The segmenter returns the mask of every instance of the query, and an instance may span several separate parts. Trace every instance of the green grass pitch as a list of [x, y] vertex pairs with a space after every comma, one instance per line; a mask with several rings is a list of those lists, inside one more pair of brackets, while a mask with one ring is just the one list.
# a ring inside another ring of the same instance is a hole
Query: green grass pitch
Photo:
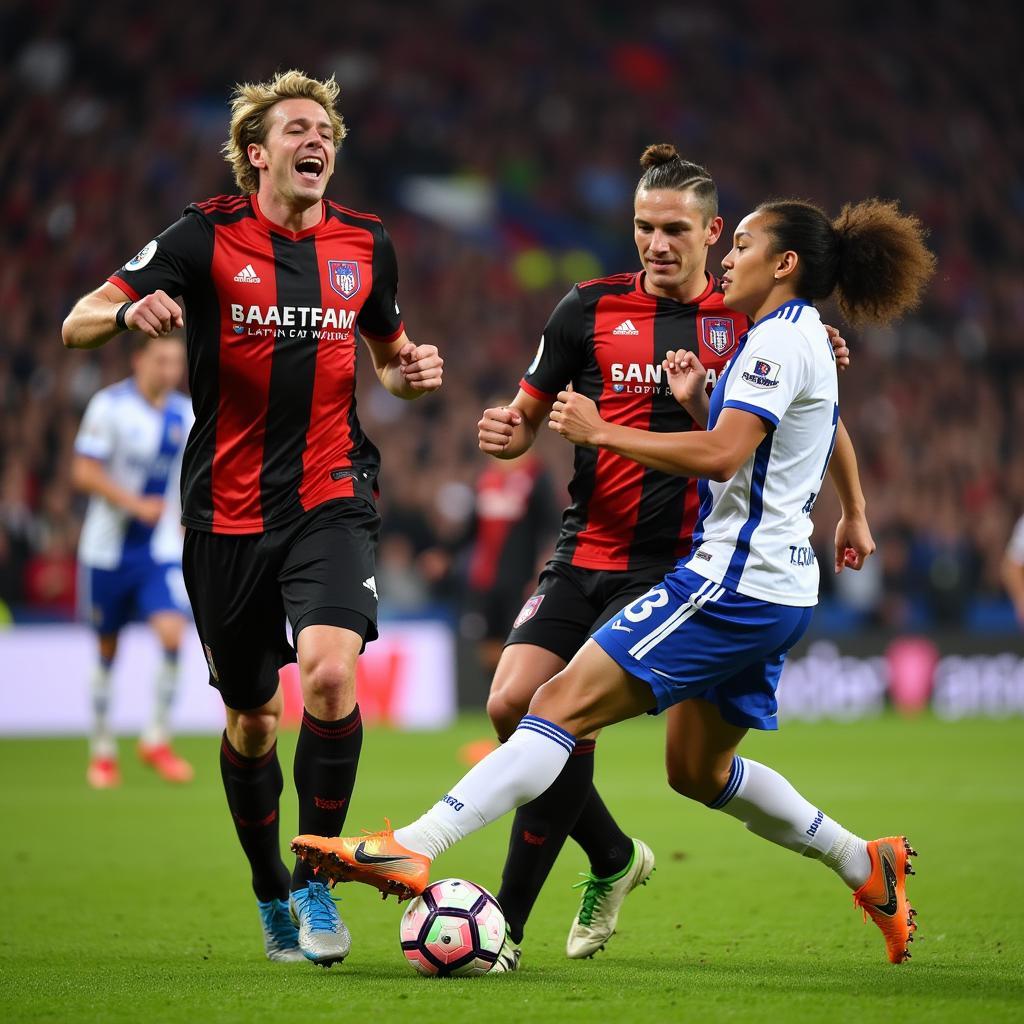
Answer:
[[[810, 798], [851, 828], [869, 837], [904, 830], [920, 852], [909, 894], [921, 913], [912, 962], [896, 968], [886, 962], [880, 933], [862, 923], [844, 887], [827, 869], [752, 837], [736, 821], [674, 797], [663, 782], [660, 721], [640, 720], [608, 731], [597, 746], [599, 787], [627, 830], [648, 840], [659, 860], [653, 882], [627, 899], [616, 938], [594, 961], [567, 961], [562, 948], [577, 896], [569, 887], [584, 866], [578, 850], [568, 845], [530, 922], [519, 974], [463, 980], [422, 980], [403, 963], [397, 941], [399, 906], [361, 885], [337, 888], [355, 942], [347, 963], [327, 971], [306, 964], [278, 965], [265, 961], [245, 865], [226, 813], [214, 737], [190, 738], [180, 744], [197, 766], [197, 782], [181, 789], [162, 784], [131, 759], [123, 741], [124, 786], [98, 794], [85, 787], [82, 741], [5, 741], [0, 744], [0, 864], [6, 884], [0, 945], [0, 1019], [101, 1022], [517, 1021], [894, 1021], [1007, 1021], [1024, 1019], [1024, 785], [1021, 781], [1024, 720], [945, 722], [886, 718], [854, 724], [789, 724], [778, 735], [750, 735], [743, 753], [779, 768]], [[483, 717], [467, 717], [442, 735], [369, 730], [347, 831], [379, 826], [385, 813], [400, 824], [427, 807], [463, 771], [454, 754], [462, 743], [488, 734]], [[477, 834], [439, 860], [433, 877], [462, 876], [496, 889], [507, 837], [507, 820]], [[296, 814], [286, 781], [282, 840], [290, 838]], [[295, 737], [280, 744], [287, 780]]]

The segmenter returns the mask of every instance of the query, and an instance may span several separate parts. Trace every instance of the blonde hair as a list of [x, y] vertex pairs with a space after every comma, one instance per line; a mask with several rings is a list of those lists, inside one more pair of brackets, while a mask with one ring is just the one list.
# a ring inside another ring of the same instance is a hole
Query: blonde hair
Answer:
[[229, 137], [222, 147], [225, 160], [231, 165], [237, 186], [244, 193], [256, 193], [259, 187], [259, 172], [250, 162], [247, 151], [249, 144], [263, 144], [267, 134], [266, 113], [281, 100], [300, 98], [313, 100], [323, 106], [331, 123], [335, 148], [339, 148], [348, 131], [335, 105], [340, 89], [334, 77], [321, 81], [294, 69], [278, 73], [269, 82], [237, 84], [232, 92]]

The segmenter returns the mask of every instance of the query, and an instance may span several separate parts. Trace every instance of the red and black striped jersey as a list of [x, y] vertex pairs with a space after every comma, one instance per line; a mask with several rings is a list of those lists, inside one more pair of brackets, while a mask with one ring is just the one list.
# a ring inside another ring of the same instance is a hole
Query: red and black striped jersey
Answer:
[[472, 590], [486, 593], [498, 582], [514, 590], [521, 590], [534, 575], [538, 559], [554, 535], [554, 518], [557, 508], [550, 479], [542, 461], [529, 453], [511, 462], [492, 461], [476, 480], [474, 535], [467, 580]]
[[160, 289], [185, 300], [190, 389], [196, 418], [184, 452], [182, 470], [182, 522], [190, 528], [228, 534], [253, 534], [283, 523], [329, 499], [374, 493], [380, 454], [359, 427], [355, 402], [356, 329], [373, 339], [390, 343], [404, 330], [397, 305], [397, 264], [392, 244], [378, 217], [325, 202], [320, 223], [297, 234], [268, 221], [254, 196], [222, 196], [187, 207], [182, 217], [108, 279], [134, 300]]
[[[643, 272], [617, 275], [576, 285], [555, 308], [544, 330], [538, 350], [519, 387], [539, 400], [550, 401], [568, 384], [595, 401], [604, 420], [654, 432], [681, 432], [699, 428], [673, 397], [661, 366], [666, 351], [684, 348], [695, 352], [709, 373], [712, 385], [724, 368], [749, 322], [744, 315], [725, 308], [719, 284], [710, 274], [705, 292], [688, 304], [646, 293]], [[608, 451], [577, 447], [569, 491], [572, 504], [564, 513], [554, 560], [599, 570], [621, 570], [670, 563], [688, 553], [698, 509], [696, 480], [665, 474]]]

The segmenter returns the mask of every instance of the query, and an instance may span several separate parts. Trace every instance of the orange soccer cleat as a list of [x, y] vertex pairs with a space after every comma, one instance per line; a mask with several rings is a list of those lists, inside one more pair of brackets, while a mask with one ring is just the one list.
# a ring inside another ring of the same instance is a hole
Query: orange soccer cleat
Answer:
[[138, 754], [141, 761], [152, 768], [166, 781], [174, 783], [186, 783], [192, 781], [194, 774], [193, 768], [189, 763], [174, 752], [170, 745], [166, 743], [156, 744], [148, 744], [140, 741], [138, 747]]
[[868, 879], [853, 895], [853, 904], [863, 910], [865, 923], [869, 915], [883, 933], [890, 962], [898, 964], [911, 959], [908, 944], [913, 941], [917, 925], [914, 919], [916, 912], [906, 898], [906, 875], [915, 874], [908, 858], [917, 855], [904, 836], [882, 838], [867, 843], [872, 870]]
[[396, 894], [400, 901], [419, 895], [429, 882], [430, 860], [425, 855], [414, 852], [398, 843], [388, 821], [386, 830], [348, 838], [335, 838], [301, 835], [292, 840], [291, 849], [299, 858], [312, 865], [317, 876], [333, 884], [345, 881], [360, 881], [378, 888], [385, 898], [390, 894]]

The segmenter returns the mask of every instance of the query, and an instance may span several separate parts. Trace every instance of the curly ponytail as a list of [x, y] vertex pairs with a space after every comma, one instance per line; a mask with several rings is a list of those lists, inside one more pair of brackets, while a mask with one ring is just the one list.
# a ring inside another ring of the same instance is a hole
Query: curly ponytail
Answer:
[[760, 205], [757, 212], [769, 215], [768, 229], [777, 252], [794, 251], [800, 256], [798, 294], [811, 300], [828, 298], [835, 290], [842, 313], [851, 324], [873, 323], [885, 324], [917, 306], [926, 283], [934, 272], [936, 259], [925, 243], [925, 230], [916, 216], [900, 213], [897, 202], [872, 199], [845, 206], [839, 216], [831, 223], [823, 210], [813, 204], [796, 200], [769, 201]]

